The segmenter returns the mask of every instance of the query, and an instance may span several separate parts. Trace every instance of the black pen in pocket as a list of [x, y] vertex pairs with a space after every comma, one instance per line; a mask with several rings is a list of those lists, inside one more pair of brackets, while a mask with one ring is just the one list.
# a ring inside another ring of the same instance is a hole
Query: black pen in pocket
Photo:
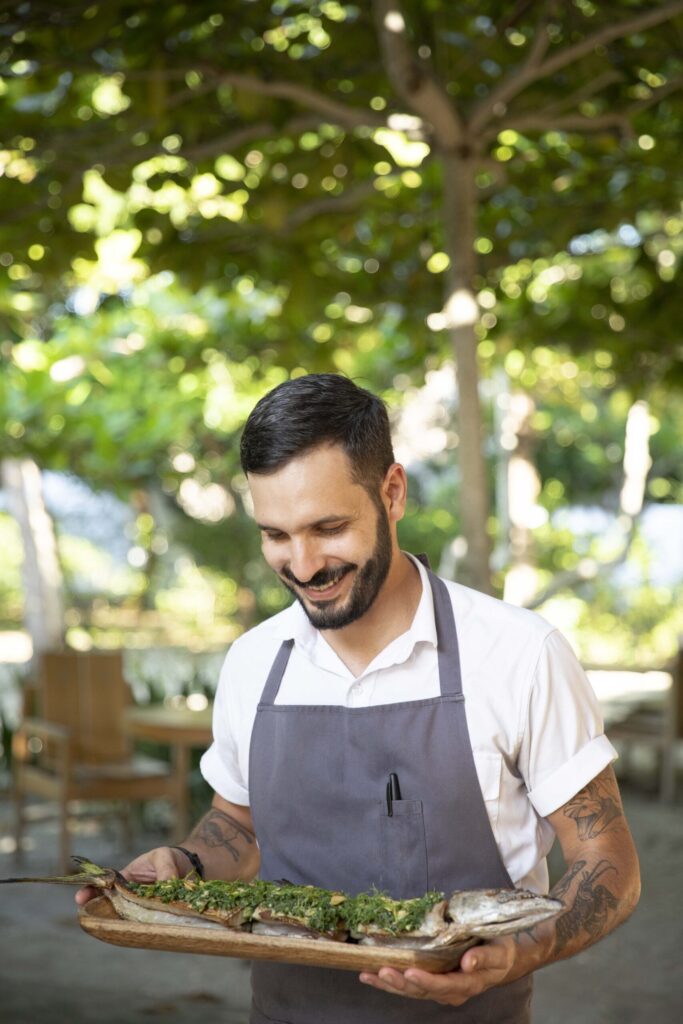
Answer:
[[394, 800], [401, 800], [401, 791], [398, 777], [396, 773], [390, 773], [386, 788], [386, 794], [387, 810], [388, 816], [393, 816], [393, 804]]

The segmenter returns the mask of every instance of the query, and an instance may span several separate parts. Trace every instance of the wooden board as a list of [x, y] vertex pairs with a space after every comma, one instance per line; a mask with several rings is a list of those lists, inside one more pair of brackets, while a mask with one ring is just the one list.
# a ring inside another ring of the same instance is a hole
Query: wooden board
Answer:
[[261, 959], [311, 966], [318, 966], [357, 971], [377, 971], [382, 965], [405, 969], [415, 967], [441, 974], [457, 967], [464, 952], [479, 940], [470, 939], [439, 950], [426, 951], [371, 947], [348, 943], [327, 942], [301, 938], [280, 938], [226, 929], [222, 931], [189, 926], [143, 924], [119, 918], [110, 900], [102, 896], [91, 901], [79, 911], [80, 926], [89, 934], [102, 941], [116, 945], [146, 949], [225, 956], [248, 960]]

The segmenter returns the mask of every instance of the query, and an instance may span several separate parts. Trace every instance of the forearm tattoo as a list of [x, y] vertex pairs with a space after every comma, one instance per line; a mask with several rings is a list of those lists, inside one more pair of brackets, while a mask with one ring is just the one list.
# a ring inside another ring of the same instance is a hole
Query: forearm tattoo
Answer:
[[[607, 859], [591, 857], [591, 850], [586, 846], [586, 856], [575, 860], [553, 888], [550, 894], [566, 902], [567, 909], [554, 923], [554, 955], [561, 956], [582, 933], [588, 934], [588, 944], [595, 941], [610, 930], [614, 923], [611, 919], [620, 906], [620, 901], [608, 886], [609, 877], [615, 879], [619, 872], [617, 866]], [[622, 809], [611, 771], [608, 770], [595, 778], [564, 806], [563, 814], [575, 822], [579, 843], [587, 843], [607, 832], [625, 828]], [[536, 942], [540, 941], [545, 926], [536, 926], [515, 935], [519, 944], [523, 935]]]
[[579, 860], [574, 863], [564, 876], [562, 876], [553, 888], [550, 894], [562, 900], [567, 894], [577, 874], [586, 867], [587, 862], [584, 860]]
[[[605, 883], [605, 876], [619, 871], [615, 865], [603, 858], [589, 868], [589, 859], [577, 859], [553, 889], [553, 895], [565, 899], [578, 875], [578, 882], [571, 907], [557, 920], [554, 952], [559, 955], [584, 931], [593, 942], [610, 930], [610, 918], [619, 906], [619, 900]], [[608, 831], [623, 827], [623, 813], [613, 779], [609, 771], [596, 777], [564, 806], [563, 812], [565, 816], [574, 820], [577, 830], [577, 837], [580, 842], [588, 842]]]
[[610, 872], [616, 872], [616, 868], [606, 860], [602, 860], [591, 870], [583, 870], [586, 862], [578, 862], [582, 872], [572, 907], [557, 920], [554, 952], [559, 955], [582, 931], [586, 931], [594, 942], [608, 929], [609, 915], [617, 909], [618, 901], [614, 895], [599, 879]]
[[213, 807], [201, 820], [193, 831], [192, 836], [210, 848], [224, 848], [229, 852], [235, 862], [240, 861], [241, 853], [236, 843], [241, 839], [248, 845], [253, 845], [255, 838], [251, 832], [230, 815]]

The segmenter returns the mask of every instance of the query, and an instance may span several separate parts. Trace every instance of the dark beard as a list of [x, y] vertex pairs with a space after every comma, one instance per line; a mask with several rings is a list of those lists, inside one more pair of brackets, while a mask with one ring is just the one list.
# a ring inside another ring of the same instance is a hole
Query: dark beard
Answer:
[[[319, 630], [333, 630], [345, 627], [361, 618], [372, 605], [388, 575], [392, 557], [391, 536], [386, 512], [383, 506], [377, 509], [376, 542], [371, 556], [358, 572], [345, 605], [340, 608], [334, 608], [334, 600], [328, 602], [320, 601], [315, 608], [310, 608], [296, 590], [296, 585], [303, 586], [288, 569], [284, 569], [280, 578], [284, 585], [298, 600], [312, 625]], [[349, 572], [358, 569], [356, 565], [348, 563], [333, 570], [322, 570], [308, 581], [307, 585], [318, 586], [329, 585], [336, 582]]]

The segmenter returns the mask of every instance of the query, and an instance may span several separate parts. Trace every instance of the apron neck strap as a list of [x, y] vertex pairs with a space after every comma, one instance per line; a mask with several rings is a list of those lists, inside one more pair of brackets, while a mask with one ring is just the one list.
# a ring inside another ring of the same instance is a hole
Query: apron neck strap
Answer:
[[445, 583], [428, 568], [427, 572], [432, 591], [436, 629], [440, 688], [442, 696], [462, 696], [462, 682], [458, 638], [451, 600]]
[[260, 702], [261, 704], [272, 705], [277, 695], [294, 643], [294, 639], [288, 639], [283, 641], [273, 662], [262, 693]]

